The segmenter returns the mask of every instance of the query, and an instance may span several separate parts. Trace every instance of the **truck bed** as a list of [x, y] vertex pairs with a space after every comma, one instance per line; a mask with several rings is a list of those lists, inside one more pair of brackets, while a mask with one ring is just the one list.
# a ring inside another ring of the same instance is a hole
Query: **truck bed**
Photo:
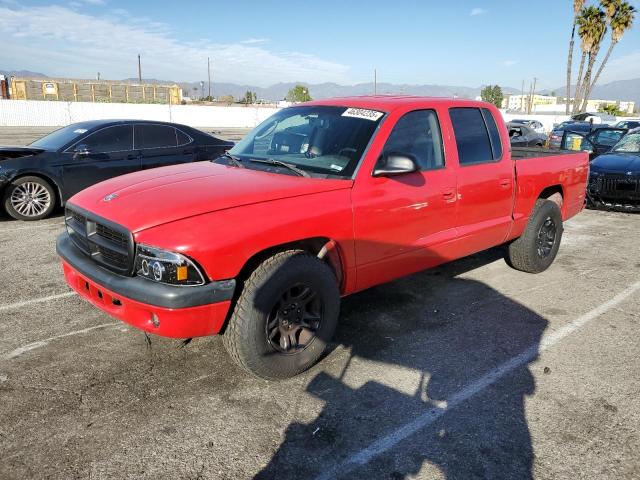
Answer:
[[539, 157], [544, 157], [565, 155], [571, 152], [564, 150], [553, 150], [543, 147], [512, 147], [511, 152], [511, 158], [514, 160], [519, 160], [532, 158]]

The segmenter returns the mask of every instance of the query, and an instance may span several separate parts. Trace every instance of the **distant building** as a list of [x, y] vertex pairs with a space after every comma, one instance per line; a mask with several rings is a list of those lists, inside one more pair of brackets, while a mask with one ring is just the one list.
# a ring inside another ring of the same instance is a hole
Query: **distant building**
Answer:
[[[533, 95], [532, 100], [530, 95], [508, 95], [503, 99], [502, 108], [511, 111], [523, 112], [528, 110], [527, 108], [528, 102], [531, 102], [531, 113], [565, 113], [565, 106], [566, 98], [553, 96], [539, 95]], [[631, 101], [623, 101], [609, 100], [593, 99], [587, 101], [587, 112], [597, 112], [607, 105], [614, 105], [625, 114], [634, 114], [635, 102]], [[571, 97], [570, 102], [575, 101]]]
[[135, 82], [80, 79], [59, 79], [25, 78], [11, 77], [9, 84], [10, 99], [19, 100], [48, 100], [113, 103], [149, 103], [180, 104], [182, 99], [182, 89], [177, 85], [153, 84]]

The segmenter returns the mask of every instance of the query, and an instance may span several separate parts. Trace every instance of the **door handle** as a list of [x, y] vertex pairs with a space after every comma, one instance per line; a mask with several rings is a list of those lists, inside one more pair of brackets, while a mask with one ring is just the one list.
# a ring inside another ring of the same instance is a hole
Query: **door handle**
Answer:
[[444, 200], [449, 203], [451, 202], [455, 202], [456, 200], [456, 194], [454, 190], [448, 190], [442, 193], [442, 195]]
[[500, 186], [504, 188], [510, 187], [511, 185], [511, 180], [509, 179], [502, 179], [500, 182]]

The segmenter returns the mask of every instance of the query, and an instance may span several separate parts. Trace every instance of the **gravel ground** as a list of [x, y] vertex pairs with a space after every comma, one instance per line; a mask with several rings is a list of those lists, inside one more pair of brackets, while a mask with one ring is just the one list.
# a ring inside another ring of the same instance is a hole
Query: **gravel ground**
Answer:
[[219, 479], [408, 478], [603, 479], [640, 478], [640, 375], [640, 280], [640, 216], [588, 210], [569, 222], [556, 263], [544, 274], [528, 275], [508, 268], [498, 248], [343, 299], [340, 327], [326, 359], [306, 374], [285, 382], [271, 383], [248, 377], [229, 360], [218, 337], [196, 339], [186, 347], [177, 341], [153, 337], [149, 346], [142, 333], [117, 322], [68, 291], [54, 251], [54, 239], [63, 229], [61, 215], [33, 224], [0, 219], [0, 248], [4, 264], [0, 272], [0, 473], [2, 479], [43, 478]]

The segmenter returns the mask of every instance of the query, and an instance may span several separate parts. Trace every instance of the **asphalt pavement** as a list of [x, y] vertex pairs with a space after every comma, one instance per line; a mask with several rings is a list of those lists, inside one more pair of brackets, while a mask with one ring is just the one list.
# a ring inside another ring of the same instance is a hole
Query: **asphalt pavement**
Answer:
[[55, 237], [64, 230], [62, 215], [30, 224], [0, 217], [0, 473], [2, 479], [46, 478], [137, 479], [299, 479], [354, 478], [368, 479], [627, 479], [640, 478], [640, 215], [587, 210], [568, 223], [558, 257], [550, 270], [535, 276], [508, 268], [499, 248], [345, 298], [335, 341], [321, 363], [300, 377], [281, 382], [258, 381], [239, 370], [228, 357], [218, 337], [195, 339], [190, 344], [144, 335], [96, 309], [68, 290], [55, 251]]

